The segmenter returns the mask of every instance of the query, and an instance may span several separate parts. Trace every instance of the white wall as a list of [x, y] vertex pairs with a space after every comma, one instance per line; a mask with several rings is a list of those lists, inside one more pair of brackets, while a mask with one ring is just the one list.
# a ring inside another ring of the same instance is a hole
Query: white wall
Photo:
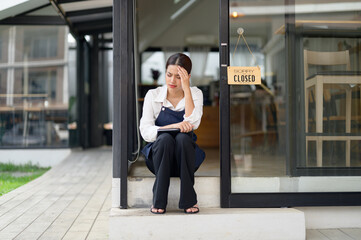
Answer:
[[30, 162], [35, 165], [37, 164], [42, 167], [52, 167], [58, 164], [68, 156], [70, 155], [71, 151], [70, 149], [10, 149], [8, 150], [0, 150], [0, 162], [4, 163], [23, 164]]

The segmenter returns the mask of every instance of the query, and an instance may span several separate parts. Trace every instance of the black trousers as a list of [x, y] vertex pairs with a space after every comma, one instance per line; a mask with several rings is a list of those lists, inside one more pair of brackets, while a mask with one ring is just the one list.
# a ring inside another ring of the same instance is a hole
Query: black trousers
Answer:
[[167, 205], [169, 184], [170, 184], [170, 176], [180, 176], [180, 191], [179, 208], [184, 209], [194, 206], [197, 202], [197, 196], [194, 187], [195, 157], [195, 144], [190, 134], [184, 133], [179, 133], [174, 137], [167, 133], [164, 133], [159, 135], [152, 146], [152, 161], [154, 168], [156, 177], [153, 188], [153, 207], [158, 208], [165, 209]]

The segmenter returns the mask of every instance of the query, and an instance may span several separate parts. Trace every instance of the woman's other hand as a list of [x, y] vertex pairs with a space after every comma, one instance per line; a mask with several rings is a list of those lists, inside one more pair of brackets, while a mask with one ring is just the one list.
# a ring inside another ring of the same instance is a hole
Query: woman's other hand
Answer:
[[186, 133], [192, 131], [194, 126], [188, 122], [186, 121], [182, 121], [184, 122], [181, 122], [160, 127], [160, 129], [175, 128], [181, 129], [180, 130], [180, 132], [184, 132]]
[[180, 129], [180, 132], [184, 132], [185, 133], [189, 132], [193, 130], [193, 125], [186, 121], [181, 122], [176, 124], [178, 126], [176, 127]]
[[181, 122], [165, 126], [159, 128], [162, 129], [172, 128], [176, 128], [180, 129], [180, 132], [182, 132], [186, 133], [192, 131], [194, 126], [188, 122], [186, 121], [182, 121], [184, 122]]
[[190, 74], [188, 74], [187, 70], [186, 70], [182, 67], [178, 65], [177, 64], [178, 72], [178, 73], [181, 79], [181, 82], [183, 91], [185, 91], [190, 88]]

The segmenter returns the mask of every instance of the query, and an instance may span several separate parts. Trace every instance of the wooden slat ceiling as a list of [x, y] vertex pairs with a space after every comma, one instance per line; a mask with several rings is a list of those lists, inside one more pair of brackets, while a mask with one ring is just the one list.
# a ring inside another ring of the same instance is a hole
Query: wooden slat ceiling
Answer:
[[50, 0], [55, 8], [57, 8], [70, 27], [72, 32], [77, 35], [87, 35], [103, 33], [112, 32], [112, 0]]

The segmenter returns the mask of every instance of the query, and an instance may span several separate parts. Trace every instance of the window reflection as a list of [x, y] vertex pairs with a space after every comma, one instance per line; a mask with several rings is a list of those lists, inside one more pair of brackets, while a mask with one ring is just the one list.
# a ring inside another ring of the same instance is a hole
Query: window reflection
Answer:
[[8, 27], [0, 26], [0, 63], [3, 63], [7, 61], [7, 54], [9, 34], [9, 29]]
[[29, 59], [49, 58], [53, 58], [57, 57], [58, 53], [58, 29], [43, 29], [41, 30], [28, 30], [24, 31], [24, 49], [29, 49]]
[[0, 147], [57, 147], [68, 146], [68, 130], [67, 126], [68, 118], [68, 76], [65, 76], [68, 60], [64, 58], [68, 49], [66, 38], [67, 31], [65, 27], [43, 26], [11, 26], [0, 28], [0, 59], [3, 63], [0, 72]]

